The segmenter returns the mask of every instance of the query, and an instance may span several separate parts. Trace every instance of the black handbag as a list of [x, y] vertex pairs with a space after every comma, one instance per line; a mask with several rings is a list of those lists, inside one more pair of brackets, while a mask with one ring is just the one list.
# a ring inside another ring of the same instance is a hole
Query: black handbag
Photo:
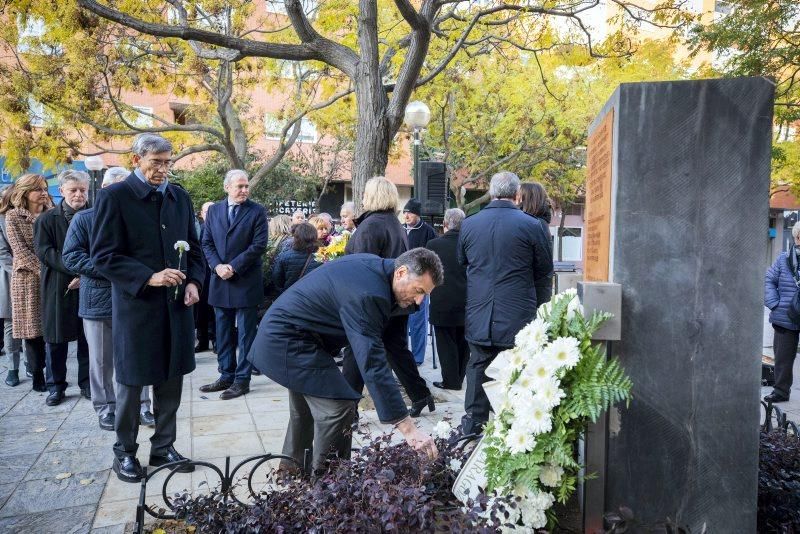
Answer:
[[800, 277], [798, 277], [797, 268], [794, 261], [796, 257], [794, 244], [790, 248], [787, 260], [788, 265], [796, 286], [796, 290], [790, 302], [787, 314], [792, 323], [800, 326]]

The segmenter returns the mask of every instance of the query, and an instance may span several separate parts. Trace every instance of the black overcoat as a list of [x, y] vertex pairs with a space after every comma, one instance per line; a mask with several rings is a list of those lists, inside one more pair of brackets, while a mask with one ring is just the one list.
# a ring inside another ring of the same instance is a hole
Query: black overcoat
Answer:
[[332, 260], [304, 276], [275, 300], [262, 320], [247, 359], [266, 376], [292, 391], [324, 398], [357, 400], [362, 397], [348, 383], [333, 359], [343, 345], [349, 344], [374, 403], [379, 419], [385, 423], [394, 423], [406, 417], [408, 412], [387, 361], [382, 334], [396, 305], [391, 285], [395, 262], [367, 254], [355, 254]]
[[146, 284], [153, 274], [167, 268], [178, 268], [178, 253], [173, 246], [179, 240], [186, 241], [191, 249], [182, 256], [180, 267], [187, 275], [186, 283], [193, 282], [202, 290], [205, 270], [195, 225], [191, 200], [185, 190], [169, 184], [163, 195], [132, 173], [126, 180], [99, 191], [95, 215], [95, 232], [91, 246], [91, 257], [96, 269], [112, 283], [112, 319], [114, 327], [114, 362], [117, 381], [125, 385], [155, 385], [177, 376], [188, 374], [195, 369], [194, 344], [194, 322], [192, 309], [183, 304], [183, 284], [175, 298], [175, 288], [151, 287]]
[[517, 208], [512, 202], [505, 200], [493, 200], [480, 212], [467, 218], [463, 221], [459, 238], [458, 259], [467, 269], [467, 297], [465, 323], [466, 337], [469, 342], [479, 345], [503, 348], [513, 347], [517, 332], [535, 317], [537, 305], [534, 281], [553, 273], [552, 250], [549, 246], [550, 236], [546, 234], [539, 222]]
[[451, 327], [464, 326], [466, 299], [466, 269], [457, 259], [457, 249], [460, 231], [450, 230], [440, 237], [427, 242], [427, 248], [433, 251], [439, 256], [444, 268], [444, 284], [435, 288], [431, 294], [430, 299], [429, 322], [436, 326]]
[[34, 243], [36, 253], [41, 263], [42, 320], [44, 341], [50, 343], [62, 343], [76, 340], [82, 327], [82, 323], [78, 314], [79, 298], [79, 289], [67, 290], [70, 282], [79, 275], [66, 268], [61, 257], [69, 224], [63, 212], [63, 202], [41, 214], [34, 224]]
[[368, 253], [376, 255], [382, 258], [396, 258], [408, 250], [408, 241], [406, 232], [392, 209], [384, 211], [367, 211], [355, 220], [357, 228], [348, 241], [346, 248], [346, 254]]
[[[241, 204], [235, 219], [229, 225], [227, 198], [212, 205], [208, 210], [203, 232], [202, 247], [211, 273], [208, 294], [208, 302], [211, 306], [225, 308], [237, 308], [256, 307], [263, 302], [262, 257], [268, 243], [268, 232], [266, 212], [263, 206], [249, 200]], [[215, 269], [220, 264], [231, 264], [236, 274], [225, 281], [216, 274]]]

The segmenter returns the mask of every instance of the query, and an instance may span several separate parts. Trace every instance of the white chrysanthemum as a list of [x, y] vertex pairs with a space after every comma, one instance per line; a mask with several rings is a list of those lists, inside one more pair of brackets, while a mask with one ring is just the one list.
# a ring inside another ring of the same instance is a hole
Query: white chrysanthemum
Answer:
[[516, 348], [509, 350], [509, 362], [510, 366], [514, 369], [521, 369], [526, 363], [528, 359], [526, 354], [521, 350]]
[[571, 368], [577, 364], [580, 358], [579, 344], [577, 339], [570, 337], [559, 337], [551, 342], [544, 350], [546, 360], [553, 366], [558, 368], [562, 367]]
[[562, 467], [553, 465], [547, 465], [542, 468], [540, 472], [539, 479], [542, 484], [549, 487], [559, 487], [564, 471]]
[[515, 343], [522, 352], [530, 354], [539, 351], [544, 344], [548, 341], [548, 333], [549, 323], [540, 317], [537, 318], [520, 330], [515, 338]]
[[508, 395], [509, 404], [511, 405], [511, 409], [515, 417], [516, 417], [523, 413], [527, 412], [530, 406], [534, 401], [534, 392], [529, 389], [524, 389], [520, 387], [516, 387], [512, 386], [509, 390]]
[[543, 383], [551, 378], [556, 367], [554, 360], [545, 353], [542, 352], [532, 359], [525, 368], [522, 374], [523, 374], [531, 378], [537, 384]]
[[462, 466], [462, 464], [459, 460], [454, 458], [455, 459], [451, 459], [449, 463], [449, 467], [453, 472], [457, 473], [461, 470]]
[[535, 398], [551, 409], [560, 404], [561, 399], [565, 397], [565, 392], [560, 387], [560, 382], [555, 378], [552, 377], [539, 383], [535, 391]]
[[548, 432], [552, 429], [552, 420], [550, 408], [534, 397], [523, 407], [518, 407], [515, 416], [515, 424], [523, 428], [536, 435]]
[[438, 422], [435, 426], [433, 430], [434, 436], [441, 439], [448, 439], [450, 436], [453, 429], [451, 425], [446, 421], [443, 420]]
[[545, 513], [552, 505], [554, 501], [554, 497], [550, 493], [530, 492], [521, 500], [520, 509], [522, 517], [522, 521], [524, 525], [535, 529], [546, 527], [547, 519]]
[[523, 370], [511, 386], [510, 391], [514, 394], [520, 394], [523, 392], [529, 392], [533, 390], [537, 382], [536, 378]]
[[520, 425], [514, 424], [509, 430], [505, 439], [505, 443], [510, 452], [514, 454], [527, 452], [531, 450], [535, 447], [535, 439], [533, 435]]

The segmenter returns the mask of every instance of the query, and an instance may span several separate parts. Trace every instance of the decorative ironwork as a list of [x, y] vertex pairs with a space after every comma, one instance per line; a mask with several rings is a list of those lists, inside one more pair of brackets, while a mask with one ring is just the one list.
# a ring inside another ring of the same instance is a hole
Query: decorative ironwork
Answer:
[[[146, 476], [142, 479], [134, 529], [134, 533], [141, 534], [144, 527], [145, 513], [155, 518], [165, 520], [177, 518], [174, 513], [175, 507], [172, 500], [168, 494], [168, 486], [173, 477], [180, 472], [177, 468], [188, 465], [207, 468], [218, 476], [220, 481], [220, 492], [224, 501], [231, 499], [242, 505], [250, 504], [240, 500], [233, 490], [236, 485], [235, 476], [247, 463], [256, 462], [241, 478], [247, 481], [247, 490], [251, 499], [257, 499], [260, 493], [253, 488], [253, 481], [256, 471], [266, 463], [272, 460], [286, 461], [293, 464], [300, 470], [305, 471], [305, 466], [301, 466], [294, 458], [285, 455], [268, 453], [249, 457], [241, 461], [231, 469], [230, 457], [226, 457], [224, 472], [211, 462], [186, 460], [163, 465], [151, 471], [146, 471]], [[172, 513], [160, 507], [156, 509], [146, 503], [147, 485], [153, 477], [164, 470], [170, 470], [162, 484], [161, 496], [166, 506]], [[310, 465], [308, 453], [305, 459], [306, 465]]]
[[798, 431], [798, 425], [793, 421], [789, 420], [787, 416], [781, 409], [770, 402], [761, 400], [761, 404], [764, 414], [764, 421], [761, 426], [762, 430], [769, 432], [775, 430], [790, 433], [796, 436], [800, 435]]

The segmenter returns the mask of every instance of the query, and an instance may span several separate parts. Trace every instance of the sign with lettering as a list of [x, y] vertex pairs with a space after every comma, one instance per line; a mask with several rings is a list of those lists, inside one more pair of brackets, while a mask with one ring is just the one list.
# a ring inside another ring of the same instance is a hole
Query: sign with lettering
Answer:
[[312, 214], [317, 212], [317, 204], [316, 200], [308, 201], [284, 200], [284, 201], [274, 203], [271, 209], [272, 215], [277, 215], [284, 214], [290, 216], [297, 211], [302, 211], [307, 217]]
[[599, 125], [588, 138], [587, 151], [586, 208], [584, 235], [584, 280], [588, 281], [609, 282], [609, 258], [612, 188], [612, 165], [614, 112], [613, 107], [603, 118]]
[[482, 438], [460, 471], [453, 487], [453, 493], [462, 503], [466, 504], [469, 499], [475, 499], [483, 488], [484, 490], [487, 482], [486, 475], [486, 459], [484, 438]]

